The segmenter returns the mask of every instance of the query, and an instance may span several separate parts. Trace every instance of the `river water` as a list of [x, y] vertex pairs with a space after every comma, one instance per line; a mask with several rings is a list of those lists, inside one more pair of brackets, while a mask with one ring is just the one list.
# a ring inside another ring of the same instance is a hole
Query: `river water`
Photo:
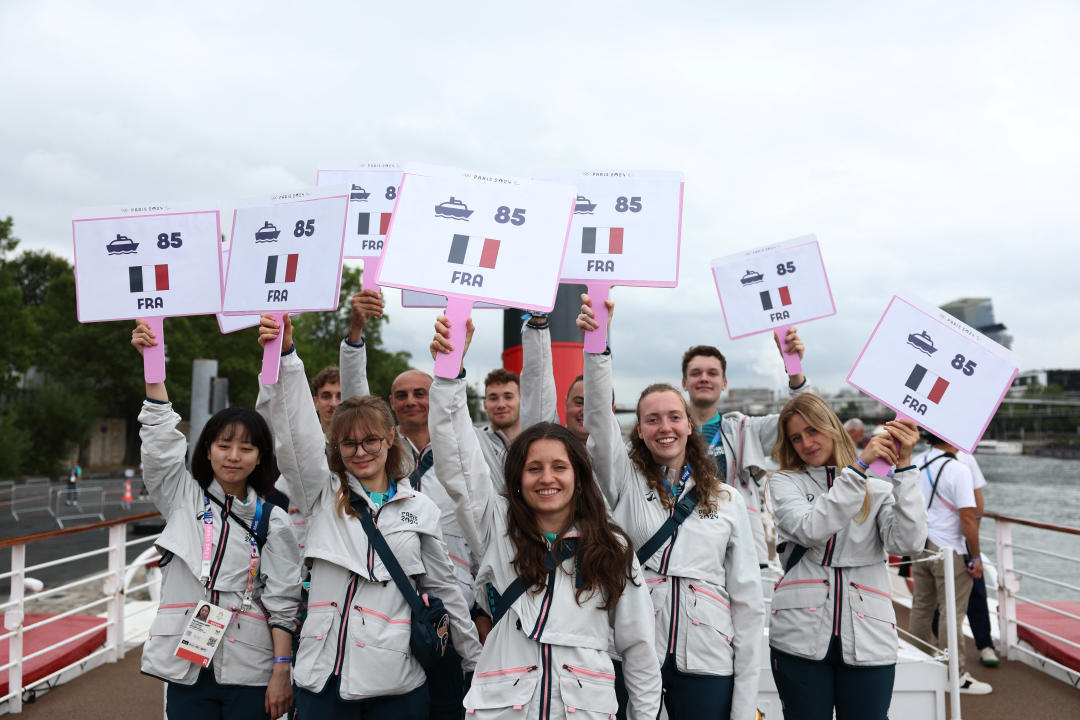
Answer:
[[[986, 510], [1021, 518], [1078, 528], [1080, 524], [1080, 461], [1049, 458], [1028, 455], [1000, 456], [978, 454], [976, 458], [988, 483], [984, 491]], [[1072, 562], [1017, 549], [1013, 550], [1016, 569], [1080, 586], [1080, 536], [1020, 526], [1013, 524], [1013, 542], [1078, 559]], [[1062, 588], [1030, 578], [1020, 578], [1020, 594], [1035, 599], [1080, 601], [1080, 592]], [[993, 557], [994, 521], [983, 520], [981, 548], [986, 555]]]

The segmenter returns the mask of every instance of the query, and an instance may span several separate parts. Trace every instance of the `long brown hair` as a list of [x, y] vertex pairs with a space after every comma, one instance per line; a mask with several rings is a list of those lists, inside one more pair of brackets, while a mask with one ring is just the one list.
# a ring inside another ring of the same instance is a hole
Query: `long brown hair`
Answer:
[[[722, 480], [716, 477], [718, 467], [708, 452], [705, 440], [689, 419], [689, 409], [683, 395], [671, 385], [666, 383], [657, 383], [646, 387], [639, 397], [636, 410], [638, 424], [641, 418], [641, 403], [650, 394], [669, 391], [679, 398], [691, 429], [686, 441], [685, 460], [691, 469], [698, 498], [698, 506], [704, 508], [709, 512], [715, 510], [717, 499], [722, 495], [731, 500]], [[660, 498], [665, 508], [671, 508], [677, 500], [670, 495], [663, 481], [663, 467], [655, 461], [640, 434], [640, 429], [636, 426], [630, 437], [631, 447], [628, 455], [637, 469], [645, 478], [648, 485]]]
[[509, 501], [507, 532], [516, 550], [513, 565], [515, 573], [525, 581], [528, 587], [545, 588], [547, 571], [543, 563], [548, 550], [532, 508], [528, 506], [522, 495], [522, 478], [530, 445], [539, 440], [554, 440], [563, 443], [574, 474], [573, 510], [571, 523], [580, 532], [575, 559], [576, 570], [584, 582], [576, 591], [575, 597], [579, 605], [588, 593], [599, 592], [603, 600], [602, 610], [610, 610], [615, 606], [633, 572], [633, 553], [631, 541], [622, 530], [608, 519], [606, 506], [595, 480], [589, 457], [582, 442], [563, 426], [546, 422], [532, 425], [521, 433], [510, 446], [505, 462], [506, 494]]
[[362, 435], [367, 433], [376, 434], [387, 439], [389, 444], [385, 468], [389, 484], [394, 484], [398, 478], [407, 476], [416, 464], [395, 431], [392, 413], [387, 403], [379, 397], [367, 395], [350, 397], [342, 402], [334, 412], [328, 433], [329, 445], [327, 454], [328, 466], [340, 481], [335, 504], [340, 516], [356, 515], [349, 502], [349, 488], [346, 475], [347, 470], [338, 445], [352, 430], [360, 430]]
[[[833, 410], [823, 399], [812, 393], [802, 393], [789, 400], [780, 413], [777, 425], [777, 438], [772, 451], [772, 457], [779, 463], [781, 470], [806, 470], [806, 464], [799, 456], [792, 443], [787, 431], [787, 425], [791, 418], [797, 414], [811, 427], [829, 437], [833, 442], [834, 449], [831, 462], [839, 468], [855, 464], [856, 454], [854, 444]], [[866, 491], [860, 515], [856, 519], [857, 524], [864, 522], [868, 516], [870, 508], [870, 498], [868, 485], [864, 484]]]

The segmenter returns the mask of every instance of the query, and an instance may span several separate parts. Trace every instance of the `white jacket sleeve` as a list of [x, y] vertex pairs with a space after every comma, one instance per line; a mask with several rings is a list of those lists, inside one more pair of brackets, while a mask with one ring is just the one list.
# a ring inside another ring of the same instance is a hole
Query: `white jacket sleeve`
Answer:
[[330, 474], [326, 459], [326, 441], [309, 391], [303, 363], [295, 351], [281, 357], [278, 381], [272, 385], [262, 385], [260, 389], [260, 412], [268, 412], [275, 441], [275, 449], [279, 470], [289, 483], [290, 500], [309, 518], [321, 492], [328, 491]]
[[587, 446], [592, 461], [595, 475], [609, 507], [614, 510], [633, 477], [633, 469], [624, 444], [621, 431], [612, 408], [611, 354], [584, 353], [584, 426], [589, 435]]
[[465, 672], [473, 671], [480, 655], [481, 649], [476, 628], [471, 618], [469, 607], [458, 582], [454, 576], [446, 546], [439, 535], [420, 533], [422, 560], [426, 573], [418, 579], [421, 593], [428, 592], [441, 599], [449, 615], [454, 648], [462, 658], [462, 667]]
[[200, 492], [198, 484], [186, 468], [187, 439], [177, 428], [180, 417], [173, 409], [171, 403], [157, 403], [146, 400], [139, 415], [143, 480], [152, 501], [157, 509], [167, 518], [173, 509], [182, 503], [190, 494]]
[[769, 488], [776, 525], [781, 534], [808, 548], [824, 544], [828, 538], [846, 526], [861, 510], [866, 491], [863, 476], [850, 468], [844, 468], [836, 478], [831, 489], [826, 493], [817, 495], [811, 502], [793, 480], [792, 475], [795, 471], [779, 471], [770, 479]]
[[886, 552], [895, 555], [915, 554], [924, 548], [927, 535], [927, 513], [920, 485], [918, 469], [914, 465], [895, 473], [893, 480], [893, 494], [878, 511], [877, 520], [879, 534]]
[[522, 332], [523, 363], [521, 377], [521, 388], [520, 427], [525, 429], [538, 422], [549, 422], [558, 423], [557, 398], [550, 338], [550, 330], [546, 327], [542, 329], [533, 328], [526, 325]]
[[734, 633], [732, 644], [734, 649], [734, 685], [730, 718], [754, 718], [760, 667], [761, 640], [764, 628], [765, 616], [761, 577], [750, 519], [741, 495], [732, 489], [728, 492], [735, 507], [736, 522], [724, 558], [726, 590], [729, 596]]
[[270, 524], [265, 543], [260, 553], [259, 572], [264, 586], [259, 600], [268, 613], [270, 626], [294, 632], [298, 624], [301, 582], [301, 559], [298, 544], [287, 512], [279, 508], [266, 504], [271, 511]]
[[346, 340], [342, 340], [339, 351], [339, 365], [341, 396], [342, 400], [356, 396], [370, 395], [370, 389], [367, 374], [366, 342], [358, 346], [349, 344]]
[[430, 390], [428, 423], [433, 455], [435, 474], [454, 503], [456, 516], [471, 552], [476, 559], [483, 557], [491, 540], [495, 513], [494, 490], [487, 464], [474, 431], [468, 409], [465, 380], [435, 377]]
[[655, 720], [659, 713], [662, 687], [660, 669], [654, 645], [654, 619], [652, 602], [636, 556], [633, 561], [633, 580], [628, 581], [620, 598], [613, 611], [614, 647], [622, 659], [625, 684], [628, 696], [627, 720]]

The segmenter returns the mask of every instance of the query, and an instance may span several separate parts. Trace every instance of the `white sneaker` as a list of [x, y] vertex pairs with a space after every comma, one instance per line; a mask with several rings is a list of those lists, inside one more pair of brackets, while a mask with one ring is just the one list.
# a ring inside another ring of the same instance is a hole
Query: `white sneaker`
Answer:
[[1000, 664], [1000, 660], [993, 647], [988, 646], [979, 650], [979, 655], [981, 664], [988, 667], [995, 667]]
[[960, 694], [984, 695], [992, 693], [992, 686], [987, 683], [979, 681], [972, 677], [969, 672], [964, 672], [960, 677]]

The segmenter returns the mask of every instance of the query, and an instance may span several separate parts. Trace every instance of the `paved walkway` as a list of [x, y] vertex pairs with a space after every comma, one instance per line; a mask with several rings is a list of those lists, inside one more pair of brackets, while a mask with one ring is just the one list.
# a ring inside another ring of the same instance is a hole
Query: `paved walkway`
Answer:
[[22, 714], [9, 716], [13, 718], [21, 717], [29, 720], [163, 720], [163, 681], [140, 674], [141, 647], [126, 654], [124, 659], [117, 663], [107, 663], [63, 685], [40, 696], [33, 703], [24, 703]]

